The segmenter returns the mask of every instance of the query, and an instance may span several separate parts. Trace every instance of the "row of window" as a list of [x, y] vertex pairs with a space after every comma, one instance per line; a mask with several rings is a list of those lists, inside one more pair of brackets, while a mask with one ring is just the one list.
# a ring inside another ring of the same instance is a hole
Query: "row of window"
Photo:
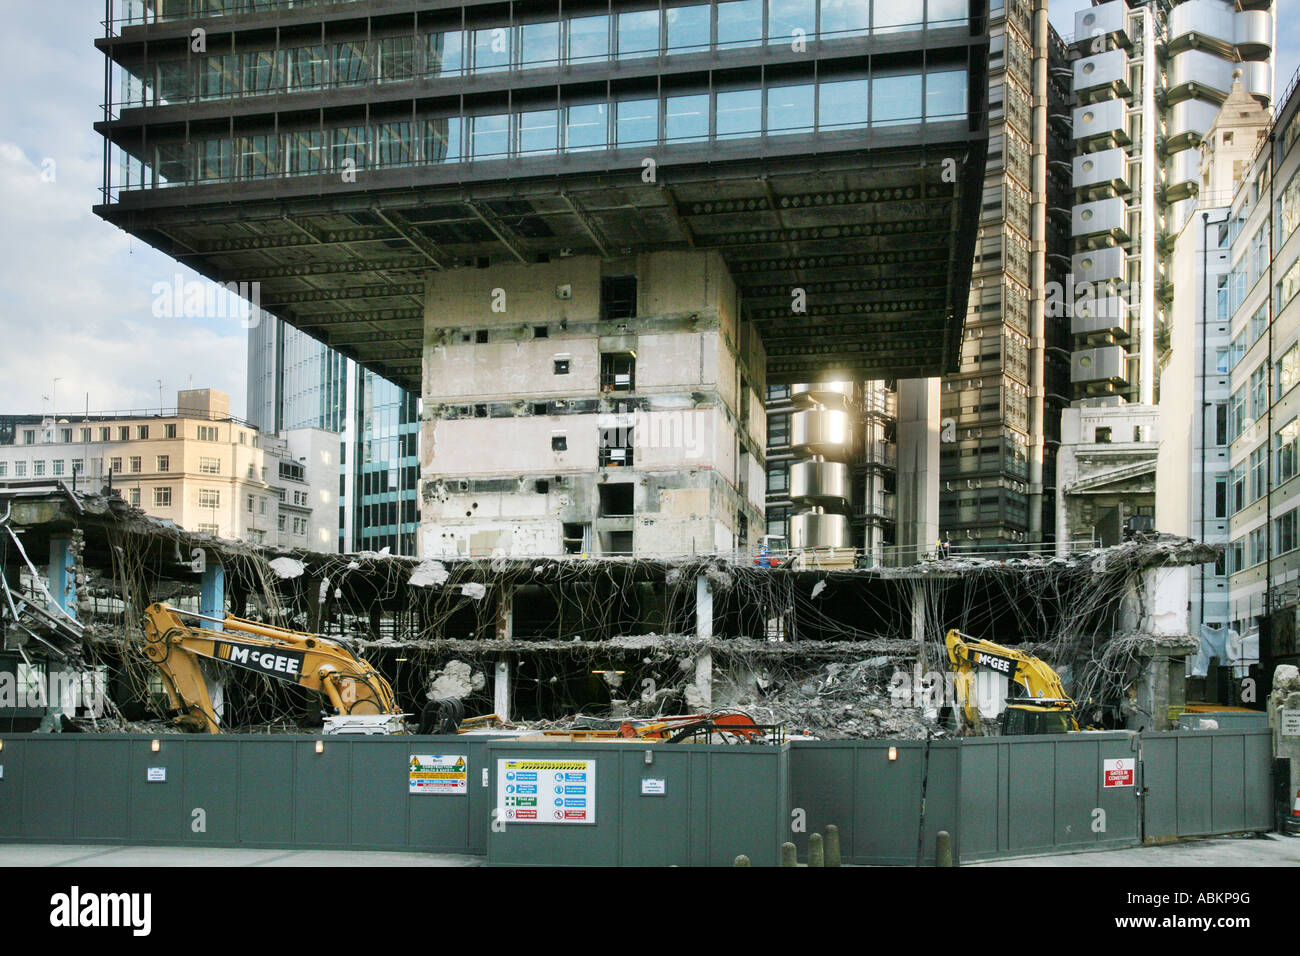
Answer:
[[[1227, 433], [1226, 442], [1221, 435], [1218, 444], [1224, 444], [1236, 440], [1245, 430], [1249, 423], [1259, 421], [1270, 405], [1267, 387], [1268, 363], [1262, 363], [1252, 371], [1246, 382], [1231, 394], [1227, 407]], [[1292, 387], [1300, 383], [1300, 342], [1292, 344], [1273, 365], [1273, 403], [1280, 401]]]
[[[1228, 513], [1234, 514], [1266, 495], [1270, 478], [1267, 472], [1270, 443], [1266, 443], [1253, 450], [1246, 461], [1230, 469], [1227, 481]], [[1295, 477], [1300, 469], [1300, 443], [1300, 418], [1293, 418], [1273, 435], [1271, 445], [1274, 460], [1273, 485], [1279, 485]], [[1223, 517], [1223, 509], [1216, 507], [1216, 516]]]
[[[115, 475], [144, 473], [144, 460], [141, 455], [103, 459], [89, 459], [95, 475], [103, 475], [109, 472]], [[52, 476], [77, 475], [87, 475], [86, 460], [82, 458], [50, 460], [48, 474]], [[199, 472], [203, 474], [221, 474], [221, 462], [219, 458], [199, 457]], [[170, 473], [170, 455], [156, 455], [154, 459], [153, 473]], [[47, 474], [47, 464], [45, 460], [37, 459], [30, 462], [32, 476], [41, 477]], [[13, 461], [14, 477], [27, 477], [28, 461]], [[9, 462], [0, 460], [0, 478], [8, 477]]]
[[[1226, 572], [1231, 574], [1263, 563], [1269, 559], [1269, 544], [1266, 525], [1251, 531], [1243, 538], [1230, 542], [1226, 549]], [[1273, 519], [1272, 556], [1276, 558], [1296, 550], [1300, 545], [1300, 509], [1293, 509]]]
[[[150, 436], [150, 425], [125, 426], [112, 426], [80, 427], [76, 432], [78, 442], [87, 443], [93, 440], [103, 442], [132, 440], [132, 427], [135, 431], [134, 438], [138, 440], [148, 440]], [[58, 443], [70, 444], [74, 442], [74, 428], [61, 428], [57, 430], [49, 427], [41, 429], [23, 429], [23, 444], [29, 444], [46, 443], [56, 443], [56, 433]], [[162, 425], [162, 438], [173, 439], [177, 437], [177, 426], [173, 422]], [[97, 439], [92, 437], [97, 431]]]
[[914, 4], [886, 0], [748, 0], [724, 0], [716, 5], [707, 3], [547, 20], [540, 22], [296, 46], [281, 49], [224, 54], [214, 51], [202, 57], [159, 61], [146, 80], [127, 72], [118, 80], [120, 106], [145, 106], [207, 99], [324, 89], [334, 87], [519, 70], [547, 69], [620, 60], [768, 45], [788, 46], [802, 53], [808, 42], [965, 25], [969, 15], [969, 0], [919, 0]]
[[398, 120], [371, 124], [233, 136], [160, 144], [154, 148], [152, 168], [131, 158], [124, 159], [120, 188], [147, 188], [330, 173], [352, 176], [364, 170], [601, 150], [683, 144], [762, 136], [821, 133], [962, 117], [967, 115], [967, 76], [965, 70], [934, 67], [929, 71], [664, 96], [657, 98], [612, 100], [517, 112]]

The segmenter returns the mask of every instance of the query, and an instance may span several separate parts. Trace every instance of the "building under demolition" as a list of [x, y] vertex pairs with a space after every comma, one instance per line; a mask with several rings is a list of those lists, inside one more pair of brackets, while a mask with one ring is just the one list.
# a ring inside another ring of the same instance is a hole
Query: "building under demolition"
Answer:
[[[0, 495], [0, 552], [4, 559], [3, 629], [5, 668], [25, 690], [21, 701], [0, 703], [0, 717], [15, 730], [158, 728], [168, 706], [159, 675], [144, 654], [143, 610], [156, 602], [204, 615], [218, 625], [228, 617], [333, 639], [371, 663], [388, 680], [404, 712], [419, 716], [433, 699], [457, 701], [464, 717], [492, 716], [508, 725], [573, 727], [576, 717], [648, 717], [737, 709], [791, 733], [828, 737], [928, 736], [955, 732], [943, 637], [950, 628], [1036, 654], [1057, 669], [1079, 706], [1080, 720], [1100, 726], [1162, 729], [1183, 711], [1183, 660], [1197, 649], [1186, 628], [1187, 567], [1214, 557], [1185, 539], [1150, 539], [1069, 557], [935, 560], [904, 569], [756, 565], [707, 556], [660, 560], [628, 558], [407, 558], [369, 553], [346, 555], [268, 548], [187, 533], [143, 514], [118, 497], [73, 493], [66, 485], [10, 485]], [[292, 731], [320, 727], [323, 698], [286, 681], [217, 664], [206, 675], [220, 691], [222, 728]], [[62, 699], [30, 696], [55, 673], [91, 675], [105, 698], [94, 712]], [[993, 717], [1006, 696], [1005, 682], [996, 690]]]

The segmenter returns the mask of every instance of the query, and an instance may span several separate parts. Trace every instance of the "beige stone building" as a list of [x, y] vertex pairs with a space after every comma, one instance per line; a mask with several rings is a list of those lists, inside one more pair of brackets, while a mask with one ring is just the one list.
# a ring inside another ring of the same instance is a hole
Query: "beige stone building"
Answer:
[[228, 394], [206, 388], [179, 391], [175, 408], [123, 413], [79, 415], [12, 416], [0, 419], [0, 482], [63, 481], [82, 489], [110, 487], [125, 500], [153, 517], [171, 521], [186, 530], [268, 545], [330, 550], [338, 538], [337, 481], [337, 436], [319, 429], [294, 429], [277, 435], [266, 434], [230, 415]]

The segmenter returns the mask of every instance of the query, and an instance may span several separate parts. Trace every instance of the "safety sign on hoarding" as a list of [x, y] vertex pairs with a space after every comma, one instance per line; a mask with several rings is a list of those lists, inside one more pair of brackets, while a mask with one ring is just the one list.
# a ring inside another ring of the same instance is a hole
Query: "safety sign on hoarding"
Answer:
[[1104, 788], [1112, 788], [1133, 787], [1135, 783], [1135, 772], [1136, 758], [1116, 758], [1103, 760], [1103, 782]]
[[468, 768], [466, 755], [411, 755], [409, 763], [409, 794], [432, 794], [439, 795], [467, 793]]
[[499, 758], [497, 771], [497, 818], [508, 823], [594, 824], [596, 820], [596, 760], [560, 760]]

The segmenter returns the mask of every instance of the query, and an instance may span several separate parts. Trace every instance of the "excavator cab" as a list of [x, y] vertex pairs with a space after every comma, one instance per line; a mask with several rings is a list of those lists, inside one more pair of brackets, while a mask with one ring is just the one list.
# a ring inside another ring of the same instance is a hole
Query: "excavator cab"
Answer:
[[1008, 704], [1001, 717], [1001, 732], [1002, 736], [1024, 735], [1065, 734], [1075, 729], [1071, 711], [1060, 706], [1027, 704], [1021, 699], [1013, 698], [1008, 700]]

